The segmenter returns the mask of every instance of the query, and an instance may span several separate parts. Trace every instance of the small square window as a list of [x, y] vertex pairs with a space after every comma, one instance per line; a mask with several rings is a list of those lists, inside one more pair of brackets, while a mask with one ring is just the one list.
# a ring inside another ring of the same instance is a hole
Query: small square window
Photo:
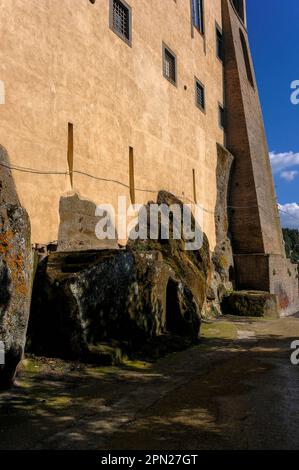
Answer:
[[224, 107], [221, 105], [219, 105], [219, 126], [223, 129], [225, 129], [226, 126], [225, 111]]
[[164, 77], [170, 81], [171, 83], [175, 85], [177, 80], [176, 61], [176, 57], [175, 55], [170, 49], [163, 45], [163, 71]]
[[217, 56], [222, 62], [224, 58], [223, 52], [224, 54], [223, 45], [223, 36], [221, 31], [219, 27], [217, 25], [216, 28], [216, 50]]
[[200, 81], [196, 79], [195, 82], [196, 103], [196, 104], [203, 112], [205, 109], [205, 91], [204, 87]]
[[126, 2], [119, 0], [110, 0], [110, 27], [117, 35], [131, 45], [132, 29], [132, 14], [130, 6]]

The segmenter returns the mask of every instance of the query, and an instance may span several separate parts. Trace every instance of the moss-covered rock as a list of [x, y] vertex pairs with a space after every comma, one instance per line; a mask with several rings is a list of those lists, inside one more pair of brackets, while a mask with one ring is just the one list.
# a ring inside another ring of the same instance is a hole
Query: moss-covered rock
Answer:
[[[139, 350], [149, 341], [159, 337], [168, 338], [168, 334], [185, 337], [193, 341], [197, 340], [200, 326], [200, 315], [206, 294], [209, 265], [209, 250], [207, 238], [203, 237], [203, 246], [197, 251], [186, 251], [184, 237], [180, 240], [173, 240], [171, 236], [169, 240], [142, 240], [129, 243], [127, 249], [67, 253], [53, 252], [39, 265], [34, 286], [28, 345], [30, 350], [38, 354], [56, 356], [66, 358], [79, 358], [88, 359], [92, 353], [94, 359], [99, 344], [113, 340], [122, 343], [128, 352]], [[161, 192], [157, 200], [166, 204], [182, 203], [169, 193]]]
[[256, 291], [234, 291], [225, 295], [222, 302], [222, 308], [223, 314], [227, 314], [239, 316], [258, 317], [279, 317], [279, 309], [276, 296], [266, 292]]

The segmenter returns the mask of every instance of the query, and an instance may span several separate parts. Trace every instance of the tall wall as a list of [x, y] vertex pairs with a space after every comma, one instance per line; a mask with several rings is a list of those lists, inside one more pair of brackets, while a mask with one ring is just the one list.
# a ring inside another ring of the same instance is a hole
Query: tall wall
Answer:
[[[215, 243], [214, 211], [216, 200], [217, 142], [224, 144], [223, 130], [218, 125], [218, 104], [223, 102], [223, 66], [216, 56], [215, 23], [222, 24], [221, 0], [205, 1], [205, 36], [201, 35], [191, 24], [190, 0], [126, 0], [132, 8], [133, 18], [132, 48], [119, 38], [109, 27], [109, 0], [98, 0], [93, 4], [88, 0], [2, 0], [0, 6], [0, 80], [4, 82], [6, 99], [5, 104], [0, 106], [0, 144], [7, 149], [12, 165], [37, 170], [45, 174], [12, 172], [20, 199], [29, 214], [32, 227], [32, 242], [44, 244], [58, 239], [59, 226], [59, 203], [61, 196], [77, 192], [82, 199], [95, 203], [116, 203], [119, 195], [129, 196], [129, 189], [117, 183], [129, 184], [129, 146], [134, 148], [136, 203], [142, 203], [154, 199], [158, 190], [165, 189], [188, 201], [194, 199], [192, 169], [195, 169], [197, 201], [205, 207], [205, 228], [213, 250]], [[162, 76], [162, 40], [176, 53], [178, 66], [178, 83], [175, 87]], [[74, 173], [73, 189], [67, 172], [68, 123], [74, 124], [74, 170], [85, 173], [94, 177]], [[194, 79], [195, 75], [205, 85], [206, 101], [206, 113], [201, 112], [195, 105]]]
[[231, 0], [223, 0], [223, 26], [225, 42], [225, 88], [227, 115], [227, 148], [235, 157], [234, 167], [232, 172], [230, 201], [231, 209], [231, 228], [234, 253], [239, 254], [253, 254], [260, 253], [284, 255], [282, 240], [282, 235], [268, 151], [258, 93], [247, 35], [246, 25], [237, 13]]
[[226, 146], [235, 158], [231, 175], [230, 190], [230, 228], [234, 258], [236, 289], [264, 290], [277, 295], [281, 311], [284, 315], [299, 311], [299, 291], [297, 267], [286, 259], [279, 216], [264, 127], [258, 93], [250, 51], [246, 27], [246, 6], [244, 1], [244, 18], [239, 17], [238, 10], [243, 0], [222, 0], [223, 27], [225, 46], [225, 65], [224, 69], [225, 101], [227, 111]]

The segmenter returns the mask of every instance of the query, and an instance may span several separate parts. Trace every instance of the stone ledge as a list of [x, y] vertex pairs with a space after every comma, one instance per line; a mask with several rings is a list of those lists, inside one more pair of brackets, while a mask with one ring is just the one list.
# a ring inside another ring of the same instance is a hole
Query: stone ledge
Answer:
[[225, 296], [222, 303], [222, 308], [223, 314], [228, 315], [255, 317], [266, 317], [279, 318], [280, 314], [280, 311], [276, 295], [260, 291], [233, 291]]

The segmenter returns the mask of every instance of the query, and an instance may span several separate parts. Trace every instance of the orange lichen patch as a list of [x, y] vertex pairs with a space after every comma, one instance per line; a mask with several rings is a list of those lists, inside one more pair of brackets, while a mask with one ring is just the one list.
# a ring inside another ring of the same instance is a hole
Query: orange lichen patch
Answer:
[[11, 249], [12, 251], [13, 245], [11, 241], [12, 240], [14, 235], [12, 230], [10, 229], [0, 234], [0, 253], [5, 253], [10, 252]]
[[16, 249], [13, 241], [14, 237], [14, 232], [9, 228], [7, 231], [0, 234], [0, 254], [5, 255], [6, 263], [8, 270], [9, 270], [14, 290], [18, 293], [22, 295], [27, 295], [29, 286], [26, 280], [25, 271], [25, 267], [23, 259], [21, 253], [15, 253]]
[[16, 291], [20, 294], [25, 295], [28, 293], [28, 287], [24, 273], [24, 271], [25, 267], [23, 261], [18, 257], [14, 258], [16, 259], [12, 259], [13, 268], [11, 270], [12, 279], [15, 286]]

